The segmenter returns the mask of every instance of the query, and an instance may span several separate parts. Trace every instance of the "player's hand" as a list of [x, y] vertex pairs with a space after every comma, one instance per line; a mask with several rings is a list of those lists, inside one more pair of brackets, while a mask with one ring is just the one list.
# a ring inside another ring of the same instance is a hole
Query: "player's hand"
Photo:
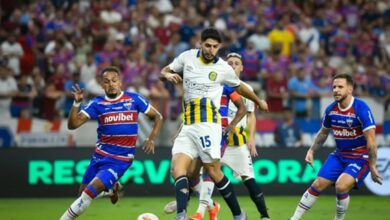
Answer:
[[267, 102], [264, 100], [260, 100], [260, 102], [258, 104], [259, 109], [266, 112], [269, 112], [269, 110]]
[[223, 135], [228, 135], [229, 133], [233, 133], [235, 128], [235, 126], [231, 124], [229, 124], [224, 128], [223, 133]]
[[182, 81], [182, 79], [180, 75], [175, 73], [167, 73], [165, 76], [165, 78], [169, 81], [174, 83], [175, 84], [181, 83]]
[[380, 175], [376, 168], [376, 166], [370, 166], [371, 176], [372, 180], [377, 183], [381, 185], [382, 185], [383, 178]]
[[313, 161], [314, 155], [313, 157], [314, 153], [310, 148], [307, 152], [305, 159], [305, 161], [314, 169]]
[[77, 102], [81, 102], [83, 99], [83, 90], [78, 86], [80, 85], [76, 84], [72, 86], [72, 90], [71, 92], [73, 96], [75, 101]]
[[150, 154], [150, 153], [154, 154], [155, 146], [154, 141], [148, 138], [144, 141], [142, 148], [146, 154]]
[[253, 157], [257, 157], [258, 155], [257, 150], [255, 144], [253, 140], [249, 140], [251, 141], [248, 141], [247, 146], [250, 152], [250, 155]]

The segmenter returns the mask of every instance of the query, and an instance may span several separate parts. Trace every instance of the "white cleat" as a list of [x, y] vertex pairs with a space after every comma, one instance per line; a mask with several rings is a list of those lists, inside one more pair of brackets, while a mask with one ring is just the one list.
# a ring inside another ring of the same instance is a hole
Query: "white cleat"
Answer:
[[175, 212], [176, 212], [177, 208], [177, 204], [175, 200], [173, 201], [172, 201], [166, 204], [164, 208], [165, 209], [163, 209], [166, 214], [171, 214]]

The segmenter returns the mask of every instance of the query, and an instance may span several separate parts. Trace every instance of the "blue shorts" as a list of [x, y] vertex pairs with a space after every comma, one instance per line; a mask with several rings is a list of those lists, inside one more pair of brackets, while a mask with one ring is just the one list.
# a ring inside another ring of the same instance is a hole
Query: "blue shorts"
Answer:
[[319, 171], [318, 176], [329, 180], [333, 182], [336, 182], [338, 178], [342, 173], [346, 173], [353, 177], [356, 183], [355, 187], [358, 188], [363, 182], [364, 178], [368, 175], [369, 171], [369, 164], [367, 160], [363, 159], [352, 159], [343, 157], [334, 153], [331, 153]]
[[127, 162], [118, 160], [100, 155], [101, 154], [94, 153], [90, 162], [83, 177], [82, 183], [87, 185], [94, 179], [92, 178], [98, 177], [102, 181], [105, 186], [107, 190], [111, 189], [114, 185], [132, 164], [132, 162]]

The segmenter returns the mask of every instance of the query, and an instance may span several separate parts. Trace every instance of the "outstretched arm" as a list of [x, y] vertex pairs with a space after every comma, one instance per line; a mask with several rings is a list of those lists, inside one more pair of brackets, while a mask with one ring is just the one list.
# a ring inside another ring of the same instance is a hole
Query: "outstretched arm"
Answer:
[[154, 122], [151, 133], [150, 133], [148, 138], [144, 141], [142, 148], [147, 154], [151, 153], [154, 154], [154, 152], [155, 146], [154, 141], [157, 137], [162, 125], [162, 122], [163, 118], [159, 111], [157, 110], [152, 106], [151, 106], [149, 111], [146, 114], [146, 116], [150, 119], [154, 121]]
[[70, 111], [68, 119], [68, 129], [73, 130], [78, 128], [87, 121], [90, 119], [84, 114], [80, 112], [78, 112], [79, 108], [80, 105], [83, 98], [83, 92], [80, 88], [78, 84], [74, 85], [76, 86], [72, 86], [72, 94], [74, 98], [74, 103]]
[[379, 184], [382, 184], [382, 178], [379, 174], [376, 167], [377, 155], [377, 147], [375, 139], [375, 128], [372, 128], [365, 131], [364, 132], [365, 137], [367, 141], [367, 145], [369, 157], [369, 165], [371, 173], [371, 178], [372, 176], [373, 181]]
[[313, 168], [313, 162], [314, 154], [325, 142], [329, 134], [330, 129], [326, 128], [322, 126], [315, 138], [314, 142], [308, 151], [305, 159], [307, 163], [309, 163]]
[[247, 123], [249, 132], [249, 136], [247, 145], [250, 152], [251, 156], [255, 157], [258, 156], [258, 155], [255, 143], [256, 125], [256, 119], [255, 112], [248, 112], [247, 115]]
[[239, 86], [234, 89], [238, 92], [238, 93], [244, 97], [245, 97], [253, 101], [260, 109], [261, 110], [269, 112], [268, 111], [268, 104], [263, 100], [262, 100], [258, 97], [257, 97], [255, 93], [250, 89], [249, 89], [242, 81]]
[[182, 79], [180, 75], [171, 70], [169, 66], [165, 66], [161, 71], [160, 76], [160, 80], [164, 81], [167, 80], [175, 84], [182, 82]]
[[237, 108], [237, 111], [233, 119], [226, 128], [225, 127], [224, 133], [227, 134], [233, 131], [236, 126], [242, 119], [245, 115], [247, 110], [242, 98], [240, 96], [238, 99], [232, 100], [232, 101]]

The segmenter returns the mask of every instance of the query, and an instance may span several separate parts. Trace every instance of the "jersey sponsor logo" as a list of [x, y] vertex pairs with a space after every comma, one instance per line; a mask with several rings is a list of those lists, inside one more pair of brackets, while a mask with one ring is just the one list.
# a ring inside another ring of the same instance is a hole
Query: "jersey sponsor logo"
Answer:
[[114, 112], [116, 113], [103, 114], [105, 115], [100, 116], [100, 122], [104, 124], [108, 124], [123, 123], [135, 122], [136, 120], [136, 113], [134, 112], [118, 112], [120, 113]]
[[335, 129], [333, 130], [334, 136], [339, 137], [353, 137], [357, 136], [357, 131], [355, 129], [351, 130], [345, 129], [339, 130], [335, 130]]
[[217, 75], [219, 75], [215, 72], [213, 71], [209, 73], [209, 79], [212, 81], [216, 81]]
[[189, 92], [194, 94], [203, 95], [207, 95], [209, 90], [211, 87], [212, 86], [202, 83], [197, 83], [189, 80], [185, 80], [184, 83], [184, 88]]
[[376, 183], [372, 180], [370, 173], [367, 178], [365, 178], [364, 182], [369, 190], [375, 194], [383, 196], [390, 196], [390, 147], [380, 147], [382, 148], [378, 148], [377, 153], [378, 156], [377, 161], [377, 169], [379, 173], [382, 177], [383, 178], [382, 185], [380, 185]]

